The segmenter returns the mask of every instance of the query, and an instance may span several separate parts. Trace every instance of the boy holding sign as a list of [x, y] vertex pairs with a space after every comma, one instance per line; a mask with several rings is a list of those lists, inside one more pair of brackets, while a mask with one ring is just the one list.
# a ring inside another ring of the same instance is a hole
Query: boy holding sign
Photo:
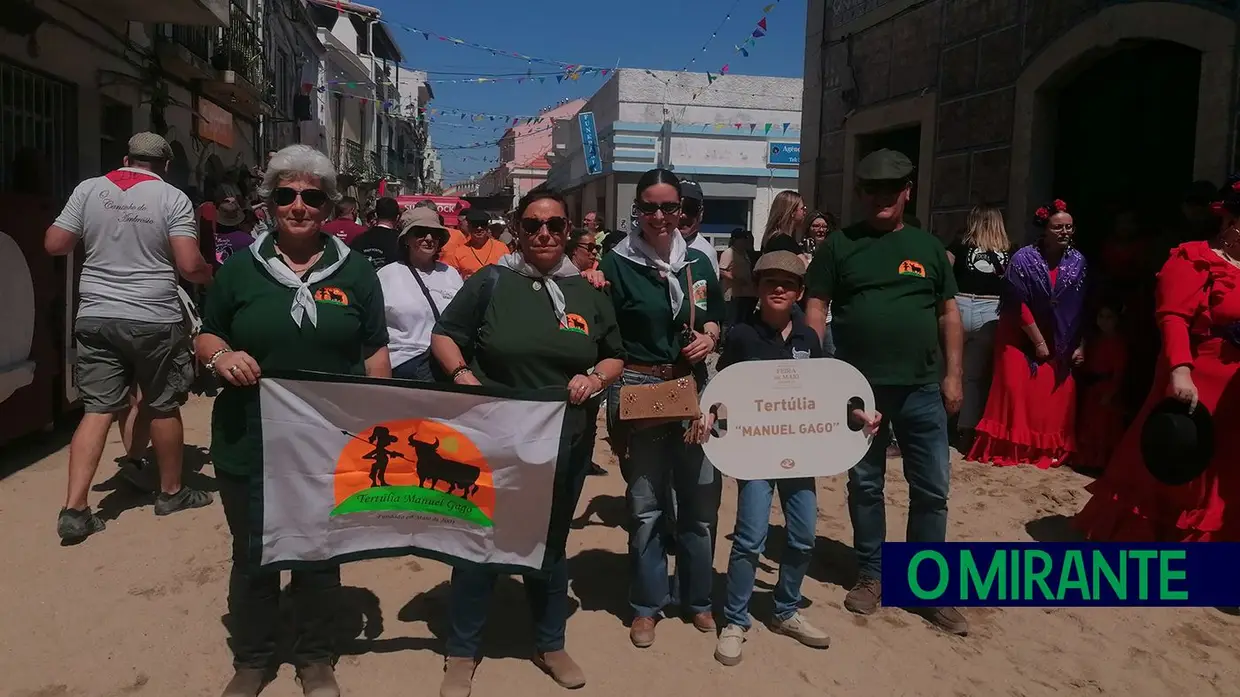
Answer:
[[[816, 505], [815, 478], [805, 478], [738, 481], [738, 510], [727, 574], [724, 616], [726, 624], [718, 639], [714, 657], [726, 667], [740, 664], [745, 635], [750, 626], [749, 603], [753, 591], [758, 557], [766, 543], [773, 494], [778, 490], [786, 522], [787, 540], [774, 593], [775, 612], [769, 624], [771, 631], [788, 636], [812, 648], [828, 648], [830, 637], [797, 612], [801, 599], [801, 585], [807, 571], [815, 541]], [[819, 337], [794, 310], [804, 291], [805, 263], [794, 253], [774, 250], [762, 256], [753, 269], [758, 295], [758, 311], [729, 331], [717, 366], [719, 371], [742, 361], [823, 358], [824, 354]], [[856, 410], [852, 416], [872, 431], [881, 416]]]

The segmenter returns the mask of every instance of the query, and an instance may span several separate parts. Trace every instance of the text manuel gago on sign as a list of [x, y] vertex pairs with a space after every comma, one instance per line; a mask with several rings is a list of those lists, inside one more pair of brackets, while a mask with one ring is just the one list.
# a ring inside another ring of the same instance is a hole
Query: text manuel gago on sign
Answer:
[[976, 606], [1075, 607], [1157, 606], [1240, 607], [1240, 544], [1224, 543], [1153, 544], [1100, 543], [884, 543], [882, 582], [884, 605], [900, 607]]

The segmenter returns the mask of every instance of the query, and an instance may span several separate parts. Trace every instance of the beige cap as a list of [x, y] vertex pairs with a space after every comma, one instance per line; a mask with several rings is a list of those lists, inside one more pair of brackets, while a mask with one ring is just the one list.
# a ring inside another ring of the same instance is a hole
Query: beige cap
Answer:
[[762, 255], [753, 269], [753, 275], [757, 275], [767, 271], [782, 271], [802, 279], [806, 272], [806, 266], [799, 256], [789, 251], [773, 251]]
[[420, 228], [433, 230], [440, 241], [441, 246], [447, 242], [450, 236], [446, 228], [440, 224], [438, 212], [427, 208], [414, 208], [403, 211], [399, 222], [401, 230], [398, 236], [398, 241], [414, 228]]
[[133, 136], [128, 143], [128, 155], [133, 157], [170, 160], [173, 158], [173, 153], [168, 141], [156, 133], [148, 132], [141, 132]]

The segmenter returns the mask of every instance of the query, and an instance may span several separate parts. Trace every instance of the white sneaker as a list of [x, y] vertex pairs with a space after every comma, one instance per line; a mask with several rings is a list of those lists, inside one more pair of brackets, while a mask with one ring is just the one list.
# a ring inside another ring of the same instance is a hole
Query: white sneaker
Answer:
[[769, 626], [772, 632], [785, 635], [795, 639], [807, 647], [824, 649], [830, 646], [830, 636], [823, 631], [815, 627], [798, 612], [785, 620], [772, 622]]
[[745, 640], [746, 629], [734, 624], [729, 624], [720, 634], [714, 654], [715, 659], [724, 666], [736, 666], [742, 661], [742, 647]]

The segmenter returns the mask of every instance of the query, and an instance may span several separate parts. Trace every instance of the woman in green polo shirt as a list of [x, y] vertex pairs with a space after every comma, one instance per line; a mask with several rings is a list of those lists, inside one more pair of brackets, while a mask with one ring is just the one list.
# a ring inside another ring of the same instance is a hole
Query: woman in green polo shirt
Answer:
[[[563, 479], [557, 477], [547, 541], [550, 575], [523, 579], [535, 624], [535, 663], [563, 687], [576, 689], [586, 683], [581, 669], [564, 650], [568, 603], [568, 575], [565, 548], [569, 525], [589, 469], [594, 445], [585, 403], [619, 377], [623, 365], [622, 346], [611, 303], [579, 273], [563, 252], [570, 229], [563, 197], [552, 189], [540, 187], [523, 196], [516, 210], [519, 249], [469, 277], [441, 316], [431, 338], [431, 351], [447, 375], [460, 385], [497, 385], [515, 389], [567, 389], [570, 405], [564, 429], [570, 434], [569, 468]], [[455, 567], [451, 576], [451, 625], [441, 697], [468, 697], [497, 574], [478, 567]]]
[[[687, 425], [676, 423], [638, 429], [619, 420], [619, 384], [608, 394], [608, 427], [613, 447], [618, 451], [626, 484], [630, 518], [629, 547], [634, 574], [629, 591], [634, 616], [629, 639], [642, 649], [654, 643], [656, 618], [679, 591], [678, 606], [701, 632], [713, 632], [712, 599], [714, 534], [721, 487], [720, 476], [705, 458], [700, 446], [702, 419]], [[679, 179], [669, 171], [655, 168], [640, 177], [633, 209], [640, 223], [601, 261], [600, 268], [608, 282], [628, 361], [621, 380], [622, 385], [650, 384], [694, 374], [704, 383], [706, 357], [717, 348], [725, 310], [723, 296], [710, 260], [702, 252], [688, 247], [677, 229], [681, 200]], [[677, 557], [676, 588], [669, 588], [666, 539], [674, 516]]]
[[[281, 463], [263, 463], [258, 381], [263, 373], [278, 370], [305, 370], [376, 377], [391, 377], [383, 298], [378, 278], [369, 261], [320, 229], [338, 198], [335, 170], [324, 155], [307, 146], [295, 145], [275, 153], [266, 171], [260, 192], [273, 216], [273, 229], [230, 257], [219, 270], [206, 299], [202, 331], [195, 343], [196, 356], [225, 383], [213, 407], [211, 453], [222, 503], [233, 540], [228, 602], [235, 674], [223, 697], [255, 697], [274, 670], [281, 574], [259, 569], [252, 557], [253, 478], [264, 465], [278, 467]], [[307, 697], [335, 697], [340, 695], [333, 672], [332, 622], [340, 588], [339, 566], [320, 570], [293, 571], [291, 585], [297, 625], [294, 652], [297, 673]]]

